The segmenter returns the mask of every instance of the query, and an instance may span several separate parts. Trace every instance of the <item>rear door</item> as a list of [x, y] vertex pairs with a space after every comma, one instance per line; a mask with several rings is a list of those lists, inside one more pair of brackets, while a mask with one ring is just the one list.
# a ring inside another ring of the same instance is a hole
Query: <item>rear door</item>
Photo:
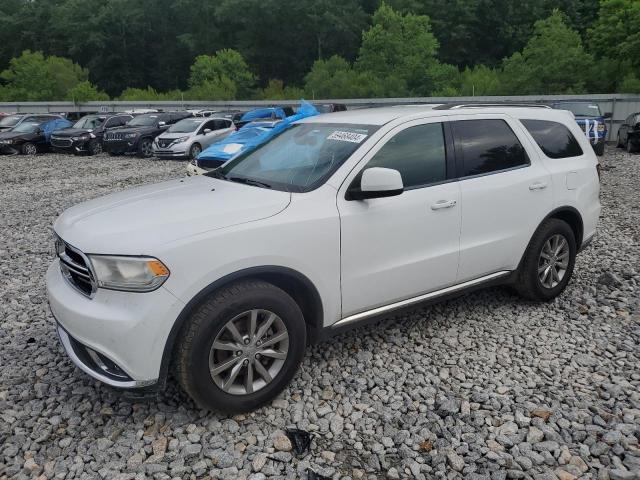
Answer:
[[502, 271], [515, 270], [530, 239], [538, 225], [552, 209], [553, 195], [550, 174], [533, 150], [532, 143], [517, 121], [505, 115], [497, 115], [475, 116], [453, 122], [452, 126], [456, 155], [456, 165], [461, 193], [461, 214], [460, 261], [457, 282], [460, 283]]

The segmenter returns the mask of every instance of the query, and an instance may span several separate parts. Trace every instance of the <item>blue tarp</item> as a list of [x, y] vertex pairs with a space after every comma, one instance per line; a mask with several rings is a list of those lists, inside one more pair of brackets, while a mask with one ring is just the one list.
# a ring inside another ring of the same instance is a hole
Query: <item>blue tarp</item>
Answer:
[[287, 117], [283, 109], [278, 107], [270, 107], [268, 108], [261, 108], [252, 110], [247, 112], [241, 117], [240, 122], [247, 122], [252, 121], [258, 119], [274, 119], [278, 118], [283, 119]]
[[319, 114], [316, 108], [309, 103], [303, 100], [296, 114], [290, 116], [279, 122], [255, 122], [249, 123], [237, 131], [228, 136], [224, 139], [213, 144], [199, 154], [197, 158], [203, 160], [228, 160], [238, 154], [255, 148], [286, 129], [298, 120]]
[[50, 137], [53, 131], [60, 130], [71, 127], [73, 124], [69, 121], [65, 119], [59, 118], [61, 119], [55, 119], [45, 123], [41, 125], [43, 131], [47, 142], [50, 142]]

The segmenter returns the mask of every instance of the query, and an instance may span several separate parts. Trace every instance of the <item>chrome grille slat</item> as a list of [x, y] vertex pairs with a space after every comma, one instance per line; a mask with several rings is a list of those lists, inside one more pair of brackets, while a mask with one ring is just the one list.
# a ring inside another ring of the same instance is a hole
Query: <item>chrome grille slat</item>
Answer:
[[97, 283], [88, 258], [79, 250], [66, 243], [61, 238], [56, 237], [56, 252], [60, 262], [60, 266], [63, 276], [69, 283], [73, 287], [82, 294], [90, 298], [94, 295], [97, 289]]

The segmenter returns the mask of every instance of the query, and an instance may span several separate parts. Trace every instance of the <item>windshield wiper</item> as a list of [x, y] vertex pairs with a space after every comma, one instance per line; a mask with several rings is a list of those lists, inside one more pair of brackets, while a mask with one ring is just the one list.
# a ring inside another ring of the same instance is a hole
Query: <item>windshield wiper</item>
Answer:
[[252, 179], [241, 177], [226, 177], [227, 180], [240, 183], [271, 189], [272, 187], [270, 184], [262, 182]]
[[219, 179], [228, 180], [226, 176], [222, 172], [217, 169], [211, 172], [209, 176]]

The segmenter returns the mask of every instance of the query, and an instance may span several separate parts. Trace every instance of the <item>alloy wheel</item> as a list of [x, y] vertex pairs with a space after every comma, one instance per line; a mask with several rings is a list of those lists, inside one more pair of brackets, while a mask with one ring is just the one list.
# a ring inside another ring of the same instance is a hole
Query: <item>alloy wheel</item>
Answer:
[[550, 289], [556, 287], [563, 279], [567, 271], [569, 264], [570, 253], [569, 244], [566, 238], [560, 234], [555, 234], [546, 241], [540, 253], [538, 264], [538, 277], [542, 285], [546, 288]]
[[251, 394], [263, 388], [273, 381], [283, 368], [289, 349], [289, 337], [287, 329], [281, 318], [271, 311], [260, 309], [252, 309], [236, 316], [226, 323], [216, 337], [212, 345], [209, 356], [209, 370], [214, 383], [224, 392], [235, 395], [244, 395]]
[[201, 153], [201, 149], [199, 145], [193, 145], [191, 149], [191, 158], [194, 159]]
[[27, 155], [36, 155], [37, 151], [37, 148], [32, 144], [27, 144], [24, 149], [24, 153]]
[[150, 157], [152, 154], [152, 145], [150, 140], [143, 140], [143, 142], [141, 146], [141, 150], [142, 152], [144, 157]]

